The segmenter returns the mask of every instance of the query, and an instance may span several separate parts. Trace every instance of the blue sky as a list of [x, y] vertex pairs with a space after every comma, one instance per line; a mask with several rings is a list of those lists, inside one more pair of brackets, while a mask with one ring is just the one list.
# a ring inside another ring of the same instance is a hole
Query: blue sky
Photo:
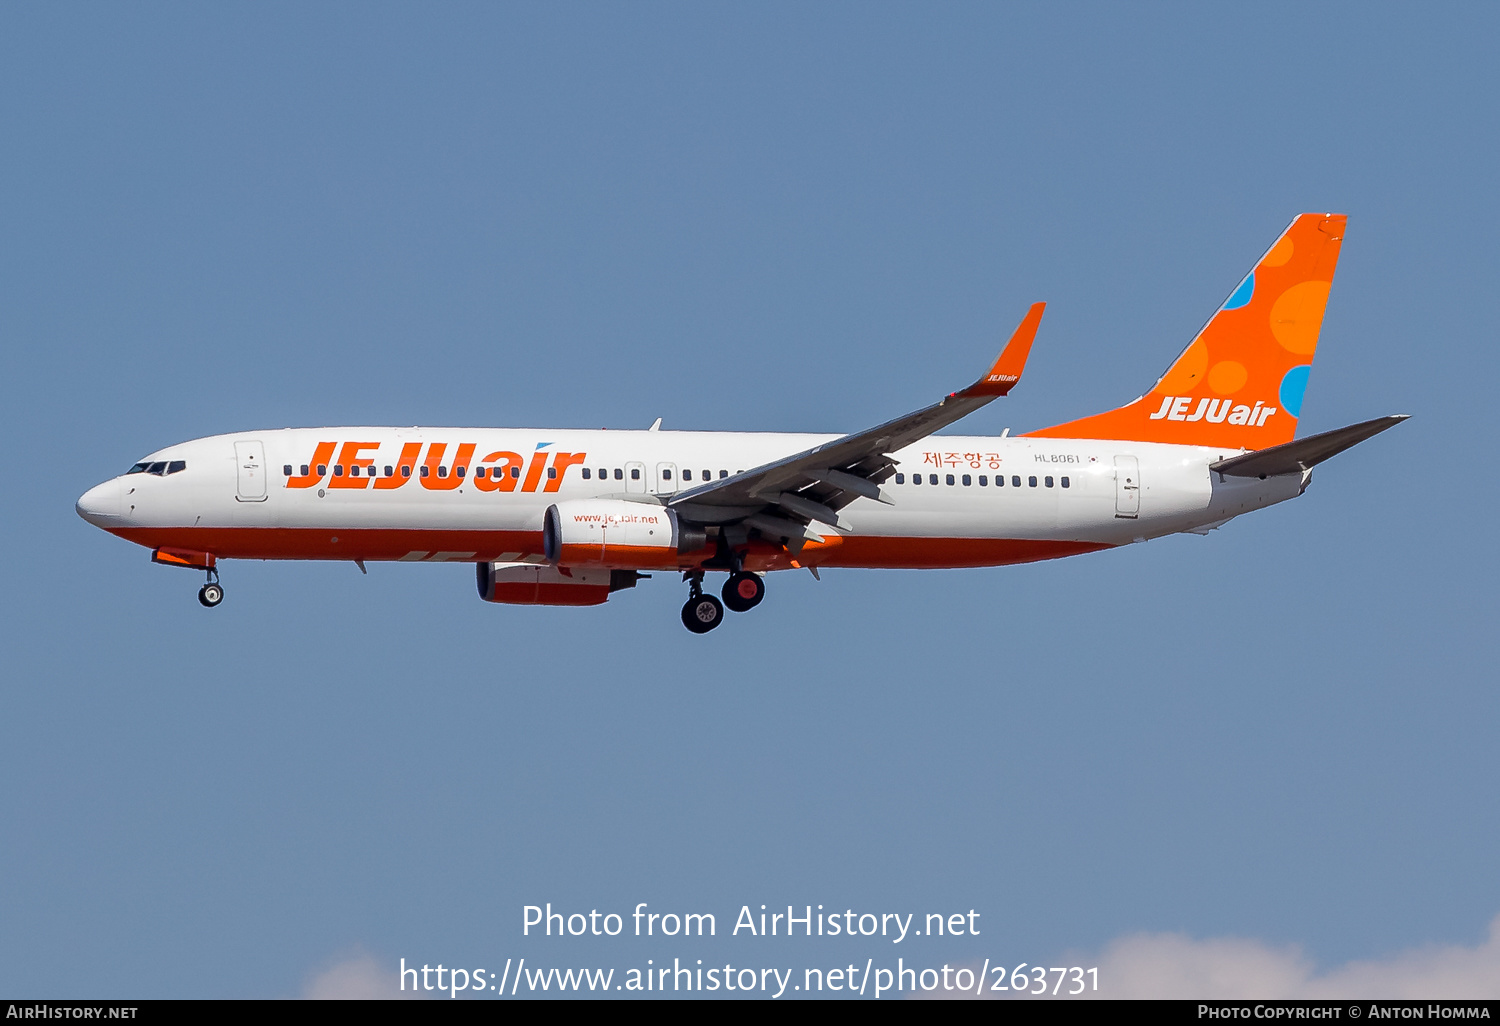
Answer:
[[[740, 939], [695, 947], [521, 939], [520, 906], [709, 911], [729, 922], [742, 904], [821, 904], [873, 911], [982, 911], [983, 938], [932, 938], [922, 959], [1048, 962], [1145, 932], [1295, 945], [1324, 968], [1430, 945], [1480, 946], [1500, 904], [1493, 509], [1496, 248], [1494, 12], [1470, 6], [920, 5], [134, 5], [32, 5], [0, 13], [0, 415], [10, 447], [0, 720], [0, 992], [34, 995], [283, 996], [345, 957], [497, 966], [508, 956], [622, 966], [665, 956], [770, 959]], [[1024, 383], [963, 430], [1031, 429], [1114, 406], [1143, 392], [1295, 213], [1340, 210], [1351, 221], [1302, 415], [1304, 432], [1403, 411], [1411, 422], [1321, 467], [1308, 495], [1213, 533], [1008, 570], [777, 575], [761, 608], [702, 638], [680, 627], [681, 586], [662, 576], [596, 610], [507, 609], [478, 602], [468, 567], [230, 564], [221, 609], [197, 606], [197, 579], [79, 521], [73, 499], [152, 449], [191, 437], [251, 428], [349, 423], [714, 429], [854, 430], [924, 405], [980, 372], [1033, 300], [1050, 303]], [[888, 951], [803, 943], [795, 963]]]

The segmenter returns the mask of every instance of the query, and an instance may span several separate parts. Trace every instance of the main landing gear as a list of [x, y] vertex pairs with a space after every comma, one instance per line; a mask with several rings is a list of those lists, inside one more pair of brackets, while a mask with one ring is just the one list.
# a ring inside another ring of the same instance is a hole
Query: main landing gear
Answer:
[[219, 582], [217, 570], [213, 568], [207, 568], [208, 581], [198, 592], [198, 600], [204, 607], [211, 608], [215, 607], [222, 602], [224, 595], [223, 589]]
[[737, 612], [745, 612], [753, 608], [761, 602], [765, 594], [765, 586], [762, 578], [755, 574], [742, 571], [731, 574], [721, 590], [724, 603], [730, 610]]
[[690, 596], [682, 611], [683, 624], [693, 633], [703, 634], [716, 628], [723, 620], [725, 607], [736, 612], [746, 612], [760, 603], [765, 596], [765, 586], [761, 575], [742, 571], [732, 573], [721, 590], [723, 601], [702, 593], [704, 571], [699, 570], [683, 573], [690, 586]]
[[703, 571], [690, 571], [684, 575], [690, 586], [690, 596], [682, 610], [682, 620], [686, 628], [693, 633], [702, 634], [714, 629], [723, 621], [724, 605], [717, 599], [702, 592]]

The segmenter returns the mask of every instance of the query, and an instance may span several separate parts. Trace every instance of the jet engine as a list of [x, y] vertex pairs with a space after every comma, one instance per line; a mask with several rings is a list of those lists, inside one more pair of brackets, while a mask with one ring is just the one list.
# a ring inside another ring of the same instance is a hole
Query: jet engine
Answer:
[[681, 523], [675, 511], [663, 506], [619, 500], [580, 500], [555, 504], [546, 511], [543, 531], [544, 553], [549, 562], [561, 567], [671, 568], [679, 565], [679, 555], [703, 549], [708, 543], [704, 528]]

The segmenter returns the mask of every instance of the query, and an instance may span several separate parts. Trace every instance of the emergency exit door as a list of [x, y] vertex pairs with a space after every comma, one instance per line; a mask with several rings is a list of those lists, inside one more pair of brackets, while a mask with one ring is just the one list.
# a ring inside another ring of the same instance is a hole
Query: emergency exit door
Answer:
[[677, 477], [678, 471], [675, 463], [664, 463], [657, 463], [656, 470], [656, 494], [672, 494], [679, 490]]

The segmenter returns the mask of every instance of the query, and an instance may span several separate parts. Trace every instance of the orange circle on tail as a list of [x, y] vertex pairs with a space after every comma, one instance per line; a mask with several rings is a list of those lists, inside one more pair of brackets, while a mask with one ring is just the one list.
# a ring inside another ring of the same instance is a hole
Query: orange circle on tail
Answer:
[[1206, 342], [1200, 338], [1194, 341], [1170, 369], [1153, 390], [1159, 394], [1183, 395], [1189, 393], [1202, 379], [1203, 375], [1207, 369], [1208, 355]]
[[1212, 390], [1222, 395], [1235, 393], [1243, 387], [1248, 377], [1248, 372], [1242, 364], [1230, 359], [1216, 363], [1209, 373], [1208, 382]]
[[1289, 235], [1281, 238], [1266, 255], [1261, 262], [1261, 266], [1273, 267], [1285, 265], [1293, 255], [1294, 249], [1293, 242]]
[[1275, 301], [1270, 316], [1270, 325], [1274, 336], [1283, 348], [1300, 355], [1312, 355], [1315, 350], [1322, 318], [1331, 286], [1330, 281], [1310, 280], [1291, 286]]

